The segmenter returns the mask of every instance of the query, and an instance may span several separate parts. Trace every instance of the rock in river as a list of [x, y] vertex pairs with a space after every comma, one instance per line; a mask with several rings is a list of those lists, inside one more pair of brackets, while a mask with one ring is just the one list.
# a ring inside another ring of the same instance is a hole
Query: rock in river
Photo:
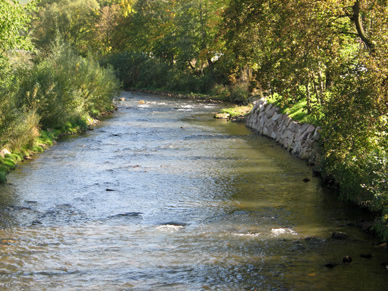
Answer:
[[349, 239], [349, 235], [343, 232], [334, 231], [331, 236], [331, 238], [339, 240], [347, 240]]

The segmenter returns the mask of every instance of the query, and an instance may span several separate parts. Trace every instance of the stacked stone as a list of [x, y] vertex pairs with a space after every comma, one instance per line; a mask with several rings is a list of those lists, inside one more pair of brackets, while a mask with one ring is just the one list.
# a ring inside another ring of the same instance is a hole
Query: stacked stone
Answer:
[[257, 101], [250, 115], [247, 119], [247, 126], [253, 129], [259, 133], [275, 140], [293, 154], [302, 159], [307, 160], [311, 163], [314, 163], [316, 158], [316, 148], [315, 141], [318, 140], [320, 128], [310, 124], [301, 124], [293, 120], [285, 114], [280, 114], [279, 109], [271, 104], [268, 104], [264, 98]]

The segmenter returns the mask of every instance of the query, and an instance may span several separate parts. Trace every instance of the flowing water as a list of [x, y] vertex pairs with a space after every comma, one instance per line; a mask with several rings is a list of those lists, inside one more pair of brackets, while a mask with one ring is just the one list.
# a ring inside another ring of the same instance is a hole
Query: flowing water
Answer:
[[[369, 218], [361, 210], [337, 201], [336, 194], [322, 187], [320, 179], [312, 177], [311, 169], [270, 140], [253, 133], [243, 125], [211, 118], [220, 105], [168, 99], [163, 97], [125, 93], [126, 101], [120, 103], [119, 111], [93, 131], [75, 138], [67, 138], [32, 161], [26, 163], [9, 175], [8, 184], [0, 187], [0, 290], [387, 290], [388, 270], [381, 263], [388, 260], [386, 249], [375, 244], [376, 239], [351, 224]], [[336, 240], [330, 238], [332, 231], [345, 231], [351, 240]], [[346, 254], [354, 259], [351, 263], [341, 263]], [[328, 263], [339, 263], [335, 268], [324, 267]], [[369, 259], [359, 257], [363, 253], [373, 255]]]

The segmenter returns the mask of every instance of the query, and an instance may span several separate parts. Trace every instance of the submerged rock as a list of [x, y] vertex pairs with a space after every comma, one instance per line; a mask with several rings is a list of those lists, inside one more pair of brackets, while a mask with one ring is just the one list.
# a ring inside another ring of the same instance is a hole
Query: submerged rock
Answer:
[[305, 241], [315, 243], [319, 243], [323, 241], [321, 238], [312, 236], [308, 236], [304, 238]]
[[25, 210], [32, 210], [31, 207], [21, 206], [10, 206], [6, 209], [18, 211]]
[[349, 263], [352, 262], [352, 258], [350, 256], [346, 256], [343, 258], [343, 262], [345, 263]]
[[331, 238], [339, 240], [349, 240], [349, 235], [343, 232], [340, 232], [334, 231], [331, 236]]
[[361, 259], [362, 258], [371, 259], [372, 257], [372, 255], [367, 253], [362, 253], [364, 254], [360, 254]]
[[325, 267], [329, 268], [333, 268], [337, 266], [339, 264], [335, 263], [328, 263], [324, 265]]
[[136, 217], [142, 215], [140, 214], [144, 214], [141, 212], [129, 212], [125, 213], [121, 213], [110, 217]]
[[218, 113], [214, 115], [214, 118], [219, 119], [228, 119], [230, 118], [230, 114], [226, 113]]
[[373, 222], [367, 221], [368, 222], [363, 222], [361, 228], [363, 232], [368, 232], [371, 228], [373, 226]]
[[168, 226], [166, 225], [173, 226], [183, 227], [189, 225], [186, 223], [180, 222], [176, 222], [172, 221], [170, 222], [162, 223], [159, 225], [164, 226], [162, 225]]

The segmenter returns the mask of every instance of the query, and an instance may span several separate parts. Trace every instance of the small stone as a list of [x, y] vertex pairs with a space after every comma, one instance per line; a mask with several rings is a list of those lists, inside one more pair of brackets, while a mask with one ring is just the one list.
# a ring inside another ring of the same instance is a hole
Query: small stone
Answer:
[[12, 154], [11, 153], [9, 150], [5, 149], [1, 149], [0, 151], [0, 155], [3, 159], [5, 156], [6, 155]]
[[219, 119], [228, 119], [230, 118], [230, 114], [226, 113], [218, 113], [214, 115], [214, 118]]
[[108, 188], [105, 190], [109, 192], [110, 190], [110, 192], [115, 191], [115, 190]]
[[322, 175], [321, 171], [316, 169], [314, 169], [312, 170], [313, 174], [313, 177], [321, 177]]
[[310, 179], [306, 178], [304, 178], [303, 181], [304, 182], [306, 183], [310, 181]]
[[361, 259], [362, 258], [371, 259], [372, 257], [372, 255], [370, 254], [360, 254]]
[[350, 256], [346, 256], [343, 258], [343, 262], [345, 263], [349, 263], [352, 262], [352, 258]]
[[348, 234], [347, 234], [343, 232], [338, 232], [336, 231], [332, 233], [331, 238], [339, 240], [348, 240], [349, 238]]
[[362, 225], [361, 230], [362, 228], [362, 231], [366, 232], [370, 230], [373, 225], [373, 222], [363, 222]]
[[324, 265], [325, 267], [329, 268], [333, 268], [339, 264], [336, 263], [328, 263]]
[[308, 236], [304, 238], [305, 241], [320, 242], [321, 240], [319, 238], [312, 236]]

